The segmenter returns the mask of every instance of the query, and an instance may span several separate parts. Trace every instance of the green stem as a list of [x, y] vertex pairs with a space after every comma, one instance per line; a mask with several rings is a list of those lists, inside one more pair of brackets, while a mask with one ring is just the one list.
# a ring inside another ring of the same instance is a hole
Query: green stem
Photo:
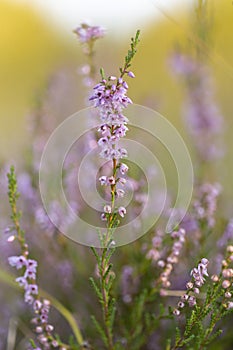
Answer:
[[105, 327], [106, 334], [108, 342], [108, 348], [109, 350], [113, 350], [113, 343], [112, 334], [108, 326], [108, 320], [109, 310], [108, 306], [109, 300], [109, 296], [106, 290], [105, 285], [105, 281], [104, 276], [106, 268], [108, 268], [108, 265], [107, 265], [105, 260], [107, 252], [107, 248], [104, 248], [103, 253], [101, 259], [101, 286], [103, 301], [103, 316]]

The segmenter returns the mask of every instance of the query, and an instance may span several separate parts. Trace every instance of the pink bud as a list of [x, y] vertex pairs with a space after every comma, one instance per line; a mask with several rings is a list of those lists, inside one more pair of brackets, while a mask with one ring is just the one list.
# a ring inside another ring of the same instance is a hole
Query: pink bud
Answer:
[[105, 205], [104, 208], [104, 212], [110, 214], [111, 212], [111, 206], [109, 205]]
[[128, 74], [129, 77], [134, 78], [135, 78], [135, 76], [133, 72], [131, 71], [129, 71]]
[[123, 219], [124, 215], [125, 217], [126, 211], [125, 207], [121, 207], [123, 206], [119, 207], [118, 212], [119, 214]]

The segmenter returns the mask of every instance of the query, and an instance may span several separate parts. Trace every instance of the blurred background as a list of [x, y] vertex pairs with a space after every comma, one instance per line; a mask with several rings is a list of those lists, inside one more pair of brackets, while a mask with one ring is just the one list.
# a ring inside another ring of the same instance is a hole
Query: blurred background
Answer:
[[[232, 99], [233, 64], [233, 5], [231, 0], [209, 0], [208, 16], [209, 38], [203, 38], [195, 23], [194, 0], [119, 0], [114, 2], [105, 0], [0, 0], [0, 136], [0, 204], [3, 214], [0, 226], [2, 230], [9, 225], [9, 209], [6, 203], [7, 184], [5, 174], [9, 164], [21, 164], [23, 169], [19, 169], [19, 188], [23, 198], [21, 207], [25, 214], [23, 224], [29, 237], [32, 250], [41, 261], [40, 269], [47, 272], [41, 278], [41, 286], [53, 294], [58, 293], [61, 300], [73, 310], [78, 310], [83, 317], [82, 324], [84, 329], [89, 327], [89, 317], [86, 310], [87, 306], [94, 309], [88, 278], [94, 266], [93, 257], [87, 255], [85, 248], [77, 246], [59, 235], [49, 221], [33, 202], [41, 201], [38, 191], [38, 166], [43, 146], [51, 133], [61, 121], [86, 106], [88, 87], [84, 85], [80, 68], [86, 63], [87, 59], [77, 38], [73, 31], [81, 22], [86, 21], [93, 25], [100, 25], [106, 28], [107, 35], [95, 44], [95, 64], [98, 71], [103, 65], [107, 75], [117, 74], [129, 45], [130, 38], [134, 35], [137, 29], [141, 29], [141, 42], [132, 67], [137, 79], [130, 81], [129, 95], [135, 103], [150, 107], [163, 115], [176, 127], [184, 139], [191, 154], [194, 165], [195, 176], [204, 181], [219, 181], [223, 188], [223, 203], [225, 219], [232, 217], [233, 176]], [[180, 50], [188, 55], [193, 47], [198, 48], [200, 60], [211, 69], [204, 86], [209, 108], [214, 115], [216, 105], [223, 119], [223, 130], [221, 134], [224, 156], [212, 162], [198, 159], [196, 150], [198, 142], [205, 141], [205, 133], [199, 134], [195, 141], [191, 138], [184, 120], [184, 104], [193, 87], [176, 72], [171, 62], [172, 55]], [[132, 252], [132, 267], [137, 259], [137, 252], [140, 242], [136, 242], [132, 245], [121, 249], [122, 256], [117, 263], [116, 270], [129, 263], [130, 258], [128, 252]], [[6, 238], [2, 234], [0, 245], [4, 270], [8, 255], [15, 254], [14, 247], [6, 243]], [[5, 302], [10, 287], [5, 292], [1, 287], [1, 305], [11, 305], [10, 301]], [[193, 257], [193, 247], [188, 248], [187, 259]], [[0, 325], [0, 333], [6, 335], [6, 329]], [[144, 258], [144, 250], [139, 264], [139, 272]], [[6, 320], [13, 313], [6, 309]], [[207, 251], [215, 250], [213, 246], [207, 246]], [[6, 348], [4, 338], [2, 344], [1, 350]], [[11, 292], [13, 301], [18, 294]], [[77, 266], [78, 270], [71, 264], [72, 259]], [[217, 235], [221, 235], [223, 231], [217, 229]], [[58, 281], [54, 280], [54, 273], [58, 276]], [[58, 331], [62, 330], [63, 325], [59, 324]], [[174, 177], [172, 170], [167, 176]], [[218, 349], [224, 349], [220, 342]], [[182, 271], [176, 276], [184, 276]], [[71, 193], [74, 185], [71, 181]], [[46, 229], [51, 233], [46, 236]], [[210, 100], [208, 94], [214, 98]]]
[[[78, 68], [85, 60], [78, 42], [72, 30], [83, 21], [88, 20], [91, 24], [104, 26], [107, 30], [107, 36], [98, 42], [96, 49], [96, 66], [101, 67], [104, 61], [107, 72], [111, 73], [121, 62], [129, 40], [138, 28], [142, 30], [140, 49], [134, 63], [134, 69], [138, 77], [132, 85], [130, 93], [134, 102], [154, 108], [161, 113], [182, 131], [181, 103], [184, 96], [181, 82], [173, 75], [168, 63], [169, 56], [177, 45], [186, 45], [190, 41], [195, 41], [195, 35], [192, 31], [192, 22], [193, 2], [186, 0], [168, 0], [164, 2], [155, 0], [137, 1], [130, 0], [111, 3], [105, 0], [69, 1], [41, 0], [2, 0], [0, 4], [0, 19], [1, 23], [0, 44], [0, 119], [1, 123], [0, 136], [0, 159], [10, 158], [14, 159], [30, 141], [28, 121], [31, 111], [37, 108], [38, 101], [52, 76], [58, 72], [62, 72], [62, 79], [66, 80], [70, 90], [76, 91], [77, 95], [67, 101], [68, 90], [60, 92], [66, 106], [63, 110], [63, 119], [83, 107], [82, 90]], [[233, 13], [233, 6], [230, 0], [217, 1], [211, 0], [211, 8], [214, 22], [208, 60], [213, 69], [213, 76], [216, 88], [216, 97], [227, 124], [225, 138], [231, 143], [231, 138], [230, 132], [232, 127], [231, 106], [231, 86], [233, 75], [232, 17]], [[233, 150], [229, 142], [226, 156], [228, 160], [227, 172], [221, 164], [221, 178], [225, 177], [228, 184], [233, 174], [231, 162]]]

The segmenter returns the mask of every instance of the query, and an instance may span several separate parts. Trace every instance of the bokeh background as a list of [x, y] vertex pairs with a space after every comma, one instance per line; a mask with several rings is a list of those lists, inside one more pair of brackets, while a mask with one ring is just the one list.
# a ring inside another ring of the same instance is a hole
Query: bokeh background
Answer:
[[[194, 28], [194, 0], [119, 0], [115, 2], [104, 0], [32, 0], [0, 0], [0, 155], [0, 167], [4, 164], [29, 164], [31, 155], [29, 150], [35, 147], [33, 128], [33, 122], [42, 118], [45, 129], [43, 143], [55, 127], [63, 120], [84, 107], [87, 90], [83, 85], [79, 67], [86, 61], [80, 44], [72, 31], [83, 21], [88, 20], [90, 24], [104, 26], [107, 30], [107, 36], [96, 43], [95, 63], [98, 68], [104, 66], [106, 74], [116, 74], [128, 47], [130, 37], [134, 35], [137, 29], [141, 29], [141, 43], [133, 64], [133, 70], [136, 76], [136, 80], [131, 80], [129, 94], [134, 102], [154, 109], [171, 121], [184, 138], [195, 165], [195, 154], [192, 143], [184, 125], [182, 110], [186, 93], [184, 84], [174, 73], [170, 63], [171, 55], [178, 46], [185, 48], [194, 45], [199, 40]], [[93, 313], [95, 307], [88, 278], [94, 270], [94, 258], [82, 247], [77, 247], [54, 231], [51, 239], [43, 236], [44, 232], [35, 221], [31, 204], [34, 194], [29, 192], [30, 186], [25, 186], [21, 197], [26, 197], [25, 216], [30, 218], [23, 223], [29, 233], [34, 231], [30, 238], [32, 245], [32, 251], [41, 262], [39, 271], [46, 271], [41, 280], [42, 287], [62, 300], [66, 306], [82, 315], [82, 329], [88, 328], [90, 321], [88, 312]], [[224, 214], [226, 218], [232, 217], [233, 175], [233, 143], [232, 132], [233, 128], [232, 107], [233, 57], [233, 5], [231, 0], [209, 0], [212, 22], [210, 39], [203, 48], [207, 63], [211, 67], [213, 81], [215, 88], [215, 98], [225, 122], [223, 137], [226, 155], [211, 166], [207, 167], [206, 180], [219, 181], [222, 185]], [[116, 270], [129, 263], [128, 252], [131, 251], [131, 266], [139, 260], [139, 271], [143, 275], [148, 267], [141, 271], [142, 260], [138, 259], [136, 248], [141, 244], [137, 242], [132, 246], [122, 248], [120, 261], [116, 262]], [[19, 295], [6, 286], [0, 290], [1, 305], [11, 305], [11, 300], [18, 300]], [[6, 206], [6, 181], [0, 178], [0, 200], [4, 218]], [[2, 260], [7, 261], [8, 252], [6, 246], [5, 238], [1, 238], [1, 247], [5, 255]], [[192, 256], [192, 247], [188, 247], [185, 261], [182, 269], [186, 268], [188, 258]], [[33, 190], [38, 189], [38, 180], [35, 175], [32, 180]], [[66, 333], [63, 323], [58, 323], [57, 330]], [[9, 223], [9, 219], [1, 221], [1, 230]], [[70, 268], [70, 261], [74, 261], [78, 269]], [[229, 349], [231, 349], [232, 340], [229, 332]], [[25, 322], [30, 318], [22, 311]], [[217, 348], [223, 349], [220, 341]], [[12, 246], [10, 254], [15, 254]], [[59, 277], [54, 280], [54, 272]], [[95, 331], [91, 328], [89, 336]], [[195, 176], [198, 169], [194, 166]], [[7, 344], [4, 338], [2, 344]], [[222, 235], [220, 229], [217, 234]], [[188, 271], [183, 278], [187, 278]], [[174, 177], [172, 173], [167, 176]]]
[[[84, 20], [88, 20], [93, 24], [100, 24], [107, 28], [108, 35], [96, 45], [96, 67], [102, 66], [103, 62], [108, 73], [114, 72], [121, 62], [130, 37], [139, 27], [142, 31], [140, 49], [134, 63], [134, 69], [138, 77], [132, 85], [130, 93], [134, 102], [154, 108], [172, 122], [182, 133], [183, 123], [181, 115], [182, 99], [184, 95], [183, 86], [172, 73], [167, 61], [176, 44], [187, 45], [187, 42], [196, 40], [192, 27], [193, 1], [158, 1], [154, 0], [140, 1], [119, 1], [115, 5], [104, 0], [96, 2], [92, 0], [84, 1], [41, 1], [5, 0], [0, 3], [1, 36], [0, 41], [0, 119], [1, 123], [0, 136], [0, 157], [13, 159], [22, 154], [22, 150], [32, 142], [28, 125], [31, 111], [35, 109], [52, 76], [60, 73], [68, 88], [60, 92], [63, 103], [63, 112], [58, 107], [63, 119], [83, 107], [83, 90], [77, 70], [80, 64], [85, 60], [78, 42], [72, 30]], [[233, 67], [232, 22], [233, 6], [230, 0], [216, 1], [212, 0], [211, 5], [214, 20], [209, 47], [209, 63], [212, 67], [216, 88], [216, 98], [226, 122], [225, 136], [227, 147], [226, 157], [223, 163], [219, 164], [219, 174], [226, 184], [226, 193], [231, 195], [233, 191], [231, 183], [233, 172], [232, 161], [233, 151], [231, 146], [232, 114], [231, 110], [232, 98], [231, 84], [233, 77]]]

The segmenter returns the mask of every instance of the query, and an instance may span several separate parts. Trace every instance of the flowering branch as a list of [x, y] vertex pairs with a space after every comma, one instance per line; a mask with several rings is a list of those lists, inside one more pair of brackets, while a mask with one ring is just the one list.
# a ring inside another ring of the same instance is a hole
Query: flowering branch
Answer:
[[134, 73], [129, 70], [133, 58], [136, 52], [136, 48], [139, 42], [139, 31], [137, 31], [135, 38], [131, 38], [131, 47], [125, 60], [124, 66], [120, 69], [120, 77], [111, 76], [106, 78], [103, 68], [100, 70], [102, 81], [94, 87], [94, 92], [90, 99], [98, 110], [101, 120], [101, 124], [98, 130], [102, 135], [98, 142], [101, 149], [100, 157], [112, 162], [111, 176], [104, 175], [99, 178], [100, 184], [108, 187], [111, 197], [110, 203], [105, 204], [101, 216], [102, 220], [106, 222], [106, 233], [100, 237], [103, 250], [100, 256], [94, 248], [92, 248], [96, 258], [98, 267], [99, 284], [97, 285], [93, 278], [91, 282], [95, 290], [102, 308], [103, 319], [104, 323], [104, 329], [93, 316], [93, 320], [101, 336], [106, 348], [110, 350], [114, 349], [113, 332], [113, 327], [116, 309], [115, 304], [115, 300], [111, 295], [113, 281], [115, 276], [112, 270], [112, 264], [110, 264], [110, 259], [114, 251], [113, 233], [115, 229], [120, 223], [120, 219], [126, 215], [126, 207], [116, 205], [116, 200], [124, 196], [124, 190], [118, 186], [123, 185], [127, 182], [123, 176], [128, 170], [128, 166], [120, 161], [127, 156], [127, 150], [118, 146], [120, 139], [125, 136], [128, 129], [127, 126], [128, 119], [122, 114], [124, 109], [133, 101], [126, 95], [128, 88], [128, 84], [122, 79], [127, 73], [130, 78], [135, 78]]
[[[66, 308], [53, 296], [43, 290], [43, 289], [39, 288], [39, 293], [42, 298], [49, 299], [54, 308], [64, 317], [70, 326], [74, 334], [77, 341], [80, 345], [84, 343], [82, 335], [76, 321], [70, 311]], [[17, 284], [14, 280], [14, 276], [1, 269], [0, 270], [0, 281], [6, 284], [13, 288], [18, 289], [16, 290], [21, 290], [21, 288], [18, 283]]]
[[218, 322], [228, 314], [233, 311], [233, 302], [231, 301], [233, 293], [232, 287], [233, 275], [232, 263], [233, 259], [233, 246], [227, 246], [226, 258], [222, 262], [222, 268], [219, 275], [212, 275], [211, 278], [213, 284], [209, 285], [206, 293], [201, 305], [196, 298], [199, 296], [200, 288], [205, 284], [205, 276], [208, 276], [207, 267], [209, 263], [206, 258], [201, 259], [201, 260], [197, 267], [191, 271], [192, 280], [187, 283], [187, 291], [182, 295], [177, 308], [173, 310], [173, 314], [177, 316], [181, 316], [181, 312], [187, 305], [193, 309], [189, 318], [187, 318], [186, 325], [183, 333], [181, 336], [179, 328], [176, 329], [176, 340], [175, 345], [170, 349], [174, 350], [188, 345], [192, 340], [192, 344], [195, 343], [195, 349], [203, 349], [218, 336], [222, 333], [221, 329], [215, 329]]
[[[18, 283], [19, 287], [23, 288], [25, 292], [24, 297], [25, 303], [32, 305], [35, 315], [31, 322], [35, 327], [35, 331], [37, 334], [37, 339], [41, 347], [36, 346], [33, 340], [31, 340], [31, 344], [32, 348], [38, 350], [56, 348], [62, 350], [71, 350], [72, 347], [62, 342], [57, 336], [53, 335], [54, 328], [48, 321], [51, 301], [41, 295], [37, 283], [37, 268], [38, 264], [37, 261], [29, 258], [28, 244], [26, 244], [24, 231], [21, 229], [20, 224], [21, 213], [17, 210], [17, 199], [19, 198], [19, 194], [17, 190], [17, 182], [13, 166], [10, 170], [8, 174], [8, 195], [12, 213], [11, 218], [14, 225], [15, 235], [11, 237], [11, 241], [18, 240], [21, 250], [21, 255], [17, 256], [12, 256], [8, 258], [9, 264], [19, 270], [24, 271], [21, 276], [16, 278], [16, 282]], [[82, 340], [81, 333], [76, 333], [78, 337], [79, 344]]]
[[77, 36], [83, 48], [83, 52], [87, 57], [88, 61], [88, 65], [83, 66], [82, 71], [83, 75], [88, 75], [88, 78], [83, 81], [89, 86], [93, 84], [94, 79], [96, 70], [93, 61], [94, 53], [94, 47], [95, 43], [98, 39], [103, 38], [105, 34], [105, 30], [103, 27], [99, 26], [94, 26], [88, 25], [87, 23], [83, 23], [73, 31]]
[[110, 186], [111, 199], [111, 203], [105, 205], [101, 217], [107, 224], [107, 233], [105, 243], [107, 245], [112, 236], [111, 231], [119, 225], [119, 216], [123, 218], [126, 213], [126, 209], [121, 206], [117, 209], [115, 205], [116, 198], [124, 196], [124, 191], [118, 187], [119, 184], [124, 185], [126, 180], [120, 176], [123, 175], [128, 171], [128, 166], [120, 161], [120, 159], [127, 157], [127, 150], [118, 146], [120, 139], [125, 136], [128, 130], [127, 126], [128, 120], [122, 113], [127, 106], [132, 103], [131, 99], [126, 94], [128, 89], [128, 85], [123, 79], [125, 74], [133, 78], [134, 76], [133, 72], [127, 70], [130, 68], [132, 59], [136, 53], [136, 48], [139, 42], [139, 31], [137, 31], [135, 38], [131, 38], [131, 48], [125, 58], [125, 62], [123, 68], [120, 68], [121, 75], [118, 79], [114, 76], [111, 76], [106, 79], [105, 74], [103, 69], [100, 70], [102, 78], [101, 82], [94, 87], [94, 92], [90, 99], [94, 101], [94, 107], [98, 108], [102, 124], [100, 126], [98, 131], [100, 132], [102, 136], [99, 140], [98, 143], [102, 149], [100, 156], [108, 161], [112, 161], [112, 172], [111, 176], [101, 176], [99, 179], [101, 185]]

